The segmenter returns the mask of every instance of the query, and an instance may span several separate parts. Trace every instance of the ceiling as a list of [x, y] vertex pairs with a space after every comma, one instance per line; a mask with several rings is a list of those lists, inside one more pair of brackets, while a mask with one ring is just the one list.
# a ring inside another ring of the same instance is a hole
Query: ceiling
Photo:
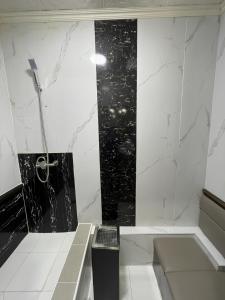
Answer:
[[86, 9], [91, 9], [114, 8], [134, 8], [141, 7], [139, 8], [148, 7], [166, 6], [177, 5], [206, 5], [210, 4], [215, 5], [219, 4], [223, 2], [223, 0], [135, 0], [74, 0], [0, 0], [0, 13], [9, 12], [36, 11], [51, 10], [63, 10]]

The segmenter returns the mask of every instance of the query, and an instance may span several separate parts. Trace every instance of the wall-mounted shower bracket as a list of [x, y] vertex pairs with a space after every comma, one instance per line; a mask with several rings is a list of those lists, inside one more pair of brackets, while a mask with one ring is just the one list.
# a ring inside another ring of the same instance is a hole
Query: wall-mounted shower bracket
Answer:
[[47, 167], [54, 167], [58, 166], [58, 160], [53, 161], [52, 163], [48, 163], [46, 162], [46, 158], [44, 157], [39, 157], [39, 159], [42, 158], [42, 161], [37, 160], [36, 167], [37, 168], [41, 168], [43, 170], [47, 169]]

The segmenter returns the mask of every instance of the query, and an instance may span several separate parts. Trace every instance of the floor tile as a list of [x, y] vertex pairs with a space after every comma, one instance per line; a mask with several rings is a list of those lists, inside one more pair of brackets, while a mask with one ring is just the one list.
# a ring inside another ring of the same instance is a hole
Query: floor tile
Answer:
[[8, 292], [4, 294], [4, 300], [51, 300], [53, 293], [54, 292]]
[[58, 253], [58, 254], [48, 276], [48, 277], [43, 289], [45, 291], [53, 291], [55, 288], [58, 282], [58, 280], [59, 278], [64, 265], [67, 257], [67, 253], [65, 252], [60, 252], [62, 253]]
[[59, 251], [63, 242], [65, 235], [65, 233], [42, 233], [44, 234], [40, 234], [40, 236], [39, 240], [37, 244], [32, 251], [32, 252], [37, 253], [51, 253], [55, 252], [55, 253]]
[[53, 295], [53, 291], [51, 292], [41, 292], [39, 296], [38, 300], [51, 300]]
[[33, 254], [29, 254], [27, 258], [22, 266], [15, 275], [6, 290], [7, 291], [41, 291], [43, 287], [47, 277], [52, 267], [56, 257], [56, 254], [52, 253], [51, 254], [41, 253], [37, 253]]
[[28, 253], [32, 252], [32, 251], [37, 244], [38, 244], [40, 237], [39, 233], [29, 233], [22, 241], [15, 250], [16, 253]]
[[18, 253], [13, 253], [4, 264], [0, 269], [0, 291], [5, 291], [6, 287], [7, 287], [17, 271], [18, 271], [19, 267], [23, 264], [28, 255], [29, 254], [22, 253], [24, 254]]
[[129, 266], [130, 275], [132, 299], [135, 300], [140, 300], [138, 299], [147, 300], [162, 300], [154, 272], [152, 265], [144, 266]]
[[131, 285], [130, 280], [129, 267], [123, 266], [121, 267], [120, 268], [120, 300], [132, 300], [131, 291]]
[[66, 233], [66, 234], [62, 243], [59, 251], [62, 252], [67, 252], [69, 251], [75, 236], [75, 232], [70, 232]]

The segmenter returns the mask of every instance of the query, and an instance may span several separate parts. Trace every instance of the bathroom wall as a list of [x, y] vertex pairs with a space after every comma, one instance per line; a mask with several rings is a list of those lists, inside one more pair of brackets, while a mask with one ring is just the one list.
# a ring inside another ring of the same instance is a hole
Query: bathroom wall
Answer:
[[[198, 204], [205, 178], [205, 176], [215, 64], [218, 29], [219, 25], [217, 17], [193, 18], [170, 18], [137, 20], [137, 96], [134, 105], [134, 131], [137, 141], [133, 150], [136, 167], [132, 169], [132, 176], [136, 177], [135, 217], [137, 225], [193, 225], [197, 223], [198, 215]], [[49, 151], [55, 153], [73, 152], [76, 197], [78, 220], [84, 222], [102, 223], [101, 185], [102, 165], [99, 160], [102, 143], [100, 139], [100, 152], [99, 145], [100, 128], [98, 118], [100, 96], [97, 86], [96, 67], [93, 61], [96, 46], [94, 21], [83, 21], [71, 23], [27, 24], [2, 25], [1, 33], [11, 100], [13, 106], [18, 152], [26, 154], [42, 152], [42, 145], [37, 98], [31, 77], [26, 73], [29, 67], [27, 59], [34, 57], [38, 65], [43, 91], [44, 117], [46, 121], [46, 128]], [[123, 148], [126, 153], [130, 153], [130, 143], [123, 142]], [[115, 97], [115, 103], [123, 102], [124, 96], [121, 92], [121, 98]], [[116, 80], [126, 82], [122, 73]], [[131, 176], [126, 167], [123, 171], [126, 177]], [[114, 118], [122, 118], [116, 113]], [[128, 194], [124, 189], [124, 198]], [[132, 68], [132, 61], [127, 65]], [[112, 55], [110, 59], [119, 58]], [[109, 86], [107, 82], [105, 92]], [[124, 205], [124, 212], [128, 209]]]
[[218, 44], [217, 56], [216, 71], [212, 109], [212, 114], [209, 146], [208, 153], [207, 168], [207, 172], [205, 186], [209, 191], [213, 193], [224, 201], [225, 201], [225, 135], [225, 102], [224, 100], [225, 88], [224, 82], [225, 74], [225, 16], [224, 14], [221, 18], [220, 29]]
[[217, 39], [219, 25], [217, 17], [200, 17], [196, 18], [156, 19], [139, 21], [138, 34], [138, 86], [137, 111], [137, 223], [141, 225], [151, 224], [156, 225], [190, 225], [197, 224], [199, 202], [204, 184], [205, 176], [212, 97], [215, 67]]
[[1, 44], [0, 45], [0, 176], [1, 180], [0, 185], [0, 195], [1, 195], [7, 192], [11, 189], [20, 184], [21, 184], [21, 180], [17, 155], [16, 143], [14, 130], [13, 119], [11, 110], [10, 97], [9, 97], [7, 81], [3, 54]]
[[97, 100], [96, 69], [94, 64], [89, 59], [94, 54], [95, 50], [94, 22], [85, 22], [65, 23], [4, 25], [1, 29], [11, 99], [13, 106], [18, 153], [29, 154], [43, 152], [39, 115], [38, 102], [32, 79], [27, 73], [29, 67], [27, 59], [34, 57], [40, 73], [40, 80], [43, 90], [43, 104], [46, 132], [49, 151], [53, 153], [73, 153], [73, 158], [76, 194], [77, 212], [79, 222], [91, 221], [95, 223], [101, 223], [101, 202], [99, 162]]
[[7, 83], [3, 54], [0, 43], [0, 266], [2, 265], [27, 233], [27, 226], [24, 203], [22, 192], [21, 178], [20, 176], [16, 145], [11, 107]]

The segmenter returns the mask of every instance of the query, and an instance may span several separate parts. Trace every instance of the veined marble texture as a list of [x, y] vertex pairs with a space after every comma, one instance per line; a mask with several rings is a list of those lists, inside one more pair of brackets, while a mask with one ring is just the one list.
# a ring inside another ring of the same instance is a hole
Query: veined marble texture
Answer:
[[[35, 167], [36, 159], [40, 156], [40, 152], [35, 154], [19, 154], [19, 160], [22, 179], [24, 185], [23, 192], [26, 208], [29, 230], [31, 232], [62, 232], [75, 231], [78, 223], [77, 218], [75, 193], [73, 169], [73, 159], [71, 153], [54, 153], [49, 155], [49, 161], [52, 162], [56, 160], [58, 161], [58, 166], [50, 168], [50, 173], [48, 182], [43, 184], [37, 179]], [[45, 171], [40, 172], [40, 176], [45, 179]]]
[[5, 60], [14, 119], [18, 150], [19, 153], [35, 153], [43, 151], [39, 116], [38, 101], [32, 80], [27, 71], [29, 69], [28, 58], [34, 58], [37, 64], [41, 83], [43, 90], [43, 108], [48, 147], [50, 152], [73, 152], [75, 183], [76, 181], [76, 191], [77, 211], [79, 222], [86, 222], [101, 223], [101, 204], [99, 156], [96, 73], [96, 68], [91, 59], [95, 51], [94, 22], [84, 21], [84, 22], [40, 24], [29, 24], [5, 25], [1, 26], [1, 36], [5, 56]]
[[177, 169], [176, 178], [174, 219], [176, 225], [189, 225], [198, 224], [199, 206], [199, 201], [202, 195], [202, 190], [205, 181], [209, 135], [211, 115], [213, 90], [215, 74], [215, 65], [219, 24], [219, 17], [202, 17], [193, 19], [188, 17], [187, 22], [187, 28], [185, 42], [185, 60], [184, 75], [182, 89], [182, 105], [179, 140], [179, 146], [176, 152]]
[[19, 185], [6, 193], [0, 196], [0, 267], [12, 253], [21, 241], [26, 235], [28, 231], [26, 216], [23, 196], [22, 191], [22, 185]]
[[146, 235], [136, 234], [138, 235], [132, 234], [134, 235], [121, 235], [120, 238], [120, 264], [123, 265], [145, 265], [149, 264], [153, 262], [153, 239], [157, 236], [151, 235]]
[[16, 143], [14, 132], [14, 128], [9, 95], [6, 74], [3, 54], [1, 44], [0, 45], [0, 176], [1, 180], [0, 185], [0, 195], [8, 191], [16, 186], [21, 183], [19, 168], [17, 156]]
[[218, 44], [217, 57], [216, 72], [214, 90], [213, 100], [212, 105], [212, 116], [210, 132], [210, 136], [208, 153], [207, 168], [205, 187], [210, 191], [225, 201], [225, 138], [225, 103], [224, 99], [225, 87], [224, 85], [225, 67], [225, 16], [224, 14], [221, 18], [219, 37]]
[[[194, 18], [178, 18], [138, 20], [137, 83], [138, 90], [137, 99], [137, 160], [136, 225], [193, 225], [197, 223], [199, 197], [204, 184], [208, 142], [216, 49], [217, 33], [219, 26], [217, 17]], [[49, 152], [73, 152], [78, 221], [85, 222], [102, 223], [101, 204], [97, 102], [96, 67], [91, 61], [95, 52], [94, 22], [81, 22], [72, 23], [31, 24], [1, 25], [0, 30], [16, 133], [18, 153], [32, 153], [43, 152], [37, 97], [32, 80], [27, 71], [29, 67], [27, 59], [34, 57], [38, 65], [43, 92], [43, 106], [45, 123]], [[221, 137], [221, 130], [215, 135]]]
[[139, 20], [138, 27], [138, 76], [137, 121], [137, 215], [137, 225], [195, 225], [198, 221], [199, 201], [205, 177], [212, 97], [215, 67], [217, 34], [219, 25], [217, 17], [200, 17], [198, 18], [188, 18]]
[[136, 179], [136, 113], [137, 69], [137, 20], [111, 20], [109, 21], [95, 21], [96, 54], [102, 57], [106, 60], [105, 65], [97, 64], [96, 68], [97, 74], [98, 108], [99, 130], [100, 154], [101, 185], [102, 197], [102, 214], [103, 224], [108, 225], [135, 226], [135, 201]]

